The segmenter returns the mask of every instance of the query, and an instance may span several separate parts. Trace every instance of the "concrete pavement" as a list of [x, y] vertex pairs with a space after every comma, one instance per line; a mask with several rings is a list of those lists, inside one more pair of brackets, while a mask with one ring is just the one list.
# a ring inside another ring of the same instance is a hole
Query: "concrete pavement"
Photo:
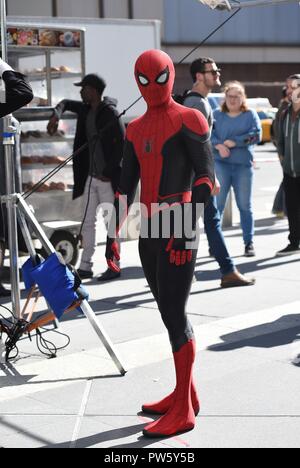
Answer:
[[[258, 283], [254, 287], [220, 290], [220, 277], [217, 265], [207, 254], [207, 243], [204, 236], [200, 248], [196, 274], [198, 281], [193, 286], [188, 307], [189, 316], [195, 327], [198, 345], [196, 376], [203, 406], [195, 430], [178, 437], [162, 440], [148, 440], [142, 437], [142, 429], [149, 418], [139, 412], [142, 403], [164, 396], [174, 385], [174, 374], [169, 343], [154, 302], [143, 275], [138, 257], [136, 241], [124, 244], [122, 257], [123, 269], [122, 279], [105, 285], [92, 281], [86, 283], [91, 295], [91, 304], [103, 326], [115, 344], [128, 370], [125, 377], [120, 377], [113, 363], [84, 317], [76, 313], [65, 317], [61, 325], [61, 330], [71, 336], [71, 345], [54, 359], [49, 360], [41, 356], [34, 344], [27, 340], [20, 343], [20, 358], [8, 366], [2, 363], [0, 369], [0, 446], [7, 448], [25, 447], [78, 448], [165, 448], [240, 447], [300, 447], [300, 404], [299, 399], [300, 369], [292, 364], [292, 359], [300, 349], [299, 256], [277, 259], [273, 254], [287, 243], [287, 222], [270, 218], [269, 210], [260, 204], [262, 217], [257, 221], [256, 244], [257, 258], [247, 259], [242, 256], [243, 246], [237, 225], [225, 233], [229, 248], [242, 272], [256, 277]], [[47, 332], [47, 338], [61, 345], [66, 340]], [[268, 163], [261, 163], [260, 177], [264, 178], [269, 169]], [[97, 249], [97, 258], [103, 258], [104, 245]], [[265, 202], [266, 196], [261, 185], [257, 189]]]

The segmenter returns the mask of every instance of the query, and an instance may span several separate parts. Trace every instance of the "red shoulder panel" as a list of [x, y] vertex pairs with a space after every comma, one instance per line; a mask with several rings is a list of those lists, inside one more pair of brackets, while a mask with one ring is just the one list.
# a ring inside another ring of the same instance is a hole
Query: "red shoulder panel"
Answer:
[[128, 127], [127, 125], [126, 136], [127, 140], [133, 142], [134, 138], [134, 137], [139, 130], [141, 121], [143, 117], [140, 117], [136, 119], [129, 123]]
[[184, 108], [182, 112], [183, 120], [183, 125], [184, 125], [190, 130], [195, 133], [200, 135], [201, 136], [206, 134], [209, 133], [209, 126], [207, 121], [203, 114], [199, 111], [195, 109], [188, 108]]

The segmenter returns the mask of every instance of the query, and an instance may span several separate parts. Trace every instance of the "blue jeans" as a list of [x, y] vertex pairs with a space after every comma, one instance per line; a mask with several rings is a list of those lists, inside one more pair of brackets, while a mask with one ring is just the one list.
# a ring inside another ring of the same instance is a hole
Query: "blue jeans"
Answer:
[[221, 219], [220, 214], [217, 207], [217, 202], [216, 197], [211, 197], [209, 202], [204, 212], [204, 222], [205, 230], [209, 244], [210, 250], [213, 255], [216, 259], [220, 267], [221, 272], [223, 276], [227, 274], [231, 273], [235, 270], [235, 266], [233, 261], [227, 249], [224, 237], [222, 232]]
[[217, 204], [221, 217], [223, 216], [227, 200], [231, 187], [233, 187], [237, 205], [240, 211], [241, 225], [243, 233], [243, 237], [245, 245], [253, 242], [255, 227], [252, 205], [253, 182], [254, 176], [254, 168], [241, 165], [225, 163], [216, 160], [216, 174], [221, 185], [221, 192], [217, 199]]

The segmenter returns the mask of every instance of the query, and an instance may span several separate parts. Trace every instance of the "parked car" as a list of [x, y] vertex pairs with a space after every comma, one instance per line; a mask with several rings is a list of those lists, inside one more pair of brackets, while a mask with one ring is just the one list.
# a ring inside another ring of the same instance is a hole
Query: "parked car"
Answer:
[[274, 141], [273, 140], [273, 123], [275, 119], [276, 114], [276, 110], [271, 109], [273, 110], [258, 110], [258, 114], [261, 121], [262, 127], [262, 139], [261, 144]]
[[[262, 144], [273, 141], [273, 133], [272, 129], [274, 120], [278, 109], [277, 108], [273, 108], [268, 98], [248, 98], [247, 101], [248, 107], [257, 111], [262, 125], [262, 140], [260, 144]], [[225, 93], [211, 93], [208, 95], [208, 99], [213, 110], [220, 108], [225, 99]]]

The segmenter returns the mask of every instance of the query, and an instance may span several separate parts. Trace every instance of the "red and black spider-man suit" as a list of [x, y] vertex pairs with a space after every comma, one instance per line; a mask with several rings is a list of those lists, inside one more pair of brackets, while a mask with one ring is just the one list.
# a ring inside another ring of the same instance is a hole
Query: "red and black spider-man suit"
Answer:
[[[171, 95], [174, 83], [175, 73], [173, 62], [165, 52], [151, 49], [140, 56], [135, 65], [135, 76], [140, 90], [148, 106], [147, 112], [141, 117], [131, 123], [127, 130], [123, 167], [119, 191], [116, 195], [115, 207], [117, 212], [117, 232], [134, 198], [139, 180], [141, 180], [141, 202], [144, 206], [141, 217], [157, 217], [157, 204], [166, 203], [170, 206], [188, 204], [193, 207], [198, 203], [207, 203], [215, 182], [212, 151], [209, 141], [209, 129], [206, 120], [199, 111], [183, 107], [175, 102]], [[140, 238], [139, 247], [140, 256], [145, 275], [159, 308], [164, 323], [168, 331], [174, 355], [177, 383], [175, 391], [163, 400], [159, 402], [142, 406], [147, 413], [165, 414], [158, 420], [144, 428], [144, 435], [150, 437], [170, 436], [194, 428], [196, 415], [199, 411], [200, 407], [192, 375], [193, 364], [195, 359], [195, 340], [192, 327], [187, 317], [186, 308], [194, 273], [197, 250], [186, 250], [186, 239], [183, 235], [179, 238], [165, 238], [161, 235], [157, 238]], [[114, 259], [119, 257], [116, 241], [112, 236], [108, 238], [106, 256], [109, 266], [115, 268]], [[156, 204], [155, 210], [151, 212], [151, 204]]]

